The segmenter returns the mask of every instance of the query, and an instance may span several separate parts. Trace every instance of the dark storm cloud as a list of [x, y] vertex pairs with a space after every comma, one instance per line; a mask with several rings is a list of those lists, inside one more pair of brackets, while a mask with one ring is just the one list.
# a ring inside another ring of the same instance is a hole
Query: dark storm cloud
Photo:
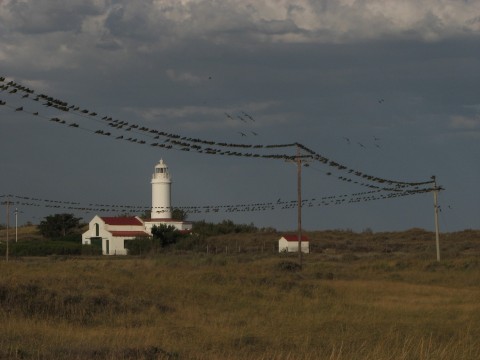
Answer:
[[27, 1], [15, 0], [13, 1], [5, 1], [1, 8], [0, 17], [2, 21], [1, 27], [6, 31], [13, 33], [18, 32], [25, 35], [34, 34], [42, 34], [52, 32], [80, 32], [85, 17], [90, 16], [100, 15], [103, 7], [96, 5], [96, 1], [73, 0], [68, 2], [68, 6], [65, 6], [65, 2], [60, 0], [45, 0]]
[[[480, 55], [478, 44], [480, 3], [474, 2], [440, 1], [332, 0], [194, 1], [164, 0], [18, 1], [0, 1], [0, 66], [9, 78], [106, 115], [182, 135], [229, 142], [268, 143], [299, 141], [340, 162], [376, 175], [407, 180], [422, 180], [436, 174], [449, 191], [444, 196], [468, 214], [475, 214], [480, 200], [473, 203], [462, 191], [476, 192], [476, 185], [464, 186], [465, 179], [479, 179], [478, 163]], [[175, 174], [178, 205], [245, 202], [295, 197], [295, 168], [286, 163], [256, 162], [183, 153], [153, 151], [148, 147], [126, 144], [41, 122], [0, 107], [1, 162], [12, 177], [0, 179], [4, 191], [42, 193], [47, 198], [55, 194], [67, 200], [104, 198], [107, 203], [149, 201], [148, 179], [151, 165], [163, 156]], [[431, 203], [429, 199], [413, 205], [408, 201], [391, 204], [392, 215], [385, 211], [385, 205], [369, 208], [346, 207], [339, 210], [305, 212], [305, 227], [399, 228], [406, 226], [429, 226]], [[304, 189], [306, 197], [356, 191], [313, 166], [305, 170]], [[279, 213], [238, 218], [268, 226], [294, 227], [294, 217]], [[41, 175], [41, 182], [29, 184], [27, 168]], [[476, 226], [472, 215], [454, 226]], [[98, 122], [83, 118], [89, 128], [97, 131]], [[243, 111], [253, 116], [256, 121], [242, 122]], [[126, 175], [119, 164], [130, 164]], [[145, 185], [139, 192], [124, 190]], [[63, 179], [61, 190], [53, 179]], [[23, 147], [16, 147], [20, 137]]]

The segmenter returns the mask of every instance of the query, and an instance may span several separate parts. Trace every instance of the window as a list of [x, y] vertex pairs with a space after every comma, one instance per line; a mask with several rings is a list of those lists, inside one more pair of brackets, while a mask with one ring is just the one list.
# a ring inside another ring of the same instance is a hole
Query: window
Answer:
[[99, 225], [97, 222], [95, 225], [95, 236], [98, 237], [99, 235]]

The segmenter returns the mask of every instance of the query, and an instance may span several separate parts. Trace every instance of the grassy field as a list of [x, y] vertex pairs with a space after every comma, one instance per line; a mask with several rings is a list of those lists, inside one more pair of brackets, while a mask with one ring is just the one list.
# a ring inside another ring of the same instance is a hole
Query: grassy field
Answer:
[[21, 359], [377, 359], [480, 359], [480, 232], [472, 231], [445, 235], [442, 239], [442, 262], [436, 262], [434, 240], [431, 233], [415, 229], [403, 233], [359, 234], [343, 231], [309, 233], [310, 238], [316, 241], [315, 252], [304, 257], [304, 268], [299, 270], [296, 255], [281, 255], [267, 250], [276, 234], [246, 234], [209, 239], [210, 252], [173, 251], [145, 258], [123, 257], [56, 257], [15, 259], [0, 262], [0, 358]]

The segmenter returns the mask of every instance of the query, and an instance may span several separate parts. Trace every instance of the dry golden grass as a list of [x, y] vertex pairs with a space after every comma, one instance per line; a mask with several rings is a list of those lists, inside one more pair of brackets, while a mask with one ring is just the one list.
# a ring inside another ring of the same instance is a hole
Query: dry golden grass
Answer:
[[188, 253], [167, 253], [151, 258], [108, 257], [96, 258], [48, 258], [26, 259], [0, 263], [0, 358], [27, 359], [364, 359], [480, 359], [480, 262], [477, 257], [465, 256], [441, 262], [391, 254], [387, 257], [348, 257], [313, 254], [306, 256], [303, 270], [296, 269], [296, 256], [265, 254], [212, 255]]
[[[19, 241], [36, 239], [40, 239], [42, 238], [37, 229], [35, 225], [30, 226], [19, 226], [17, 229], [18, 242]], [[15, 225], [10, 224], [8, 235], [9, 241], [14, 242], [15, 240]], [[0, 242], [6, 241], [7, 237], [7, 229], [0, 229]]]

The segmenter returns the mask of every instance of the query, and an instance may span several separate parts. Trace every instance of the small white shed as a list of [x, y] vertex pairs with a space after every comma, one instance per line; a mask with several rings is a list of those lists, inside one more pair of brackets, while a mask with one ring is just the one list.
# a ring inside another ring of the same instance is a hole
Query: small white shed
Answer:
[[[298, 252], [298, 235], [283, 235], [279, 240], [279, 252]], [[309, 253], [309, 240], [307, 236], [303, 235], [301, 237], [301, 251], [304, 253]]]

